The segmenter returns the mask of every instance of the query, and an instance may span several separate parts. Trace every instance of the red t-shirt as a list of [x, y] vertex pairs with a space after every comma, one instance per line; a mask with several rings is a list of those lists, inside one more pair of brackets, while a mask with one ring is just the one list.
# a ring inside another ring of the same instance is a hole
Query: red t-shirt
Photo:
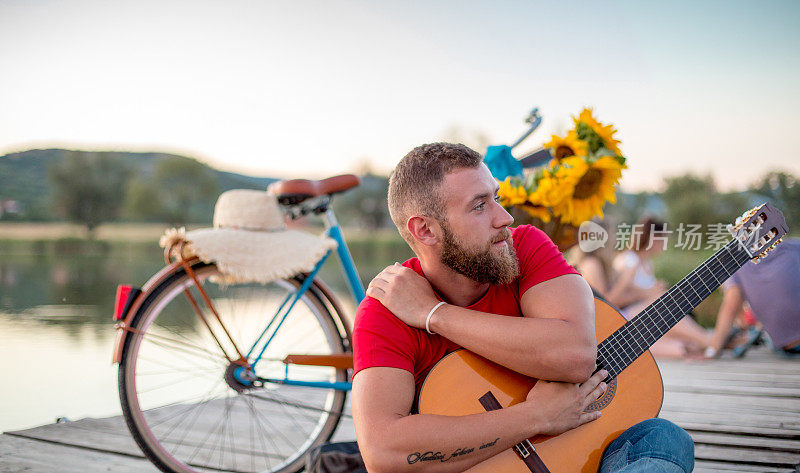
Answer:
[[[410, 327], [396, 317], [376, 299], [367, 296], [358, 307], [354, 327], [354, 375], [365, 368], [374, 367], [392, 367], [407, 370], [414, 375], [417, 395], [428, 372], [445, 355], [459, 348], [456, 344], [437, 334], [431, 335], [424, 330]], [[520, 305], [521, 296], [531, 287], [541, 282], [566, 274], [580, 274], [566, 262], [561, 253], [545, 233], [535, 227], [524, 225], [512, 229], [513, 243], [519, 262], [520, 274], [512, 283], [501, 286], [492, 285], [483, 297], [467, 308], [483, 312], [517, 317], [522, 316]], [[402, 264], [423, 275], [418, 258], [412, 258]]]

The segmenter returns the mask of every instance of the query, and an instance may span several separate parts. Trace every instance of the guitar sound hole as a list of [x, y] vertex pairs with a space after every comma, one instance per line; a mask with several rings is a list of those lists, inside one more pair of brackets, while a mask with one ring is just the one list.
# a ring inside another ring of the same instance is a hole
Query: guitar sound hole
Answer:
[[605, 391], [602, 396], [595, 401], [588, 405], [584, 412], [597, 411], [601, 410], [608, 406], [613, 399], [616, 391], [617, 385], [617, 378], [614, 378], [608, 385]]

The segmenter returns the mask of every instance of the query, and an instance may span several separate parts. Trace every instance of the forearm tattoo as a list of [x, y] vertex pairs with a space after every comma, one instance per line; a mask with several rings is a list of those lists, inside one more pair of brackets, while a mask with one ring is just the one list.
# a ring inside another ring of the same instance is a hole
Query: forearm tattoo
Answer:
[[[476, 450], [473, 446], [472, 448], [459, 448], [449, 454], [445, 454], [440, 451], [435, 452], [431, 451], [421, 452], [413, 452], [407, 456], [407, 460], [408, 464], [414, 464], [418, 462], [427, 462], [434, 461], [445, 462], [461, 456], [472, 453]], [[495, 445], [498, 441], [499, 437], [494, 440], [483, 444], [477, 450], [488, 448]]]

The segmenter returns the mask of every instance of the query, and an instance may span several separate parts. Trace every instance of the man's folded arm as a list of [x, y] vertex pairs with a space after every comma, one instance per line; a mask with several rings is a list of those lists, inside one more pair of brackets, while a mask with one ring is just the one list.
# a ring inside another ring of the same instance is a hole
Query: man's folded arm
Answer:
[[600, 411], [586, 411], [589, 404], [597, 399], [607, 387], [601, 380], [609, 374], [602, 370], [582, 384], [550, 382], [537, 382], [524, 401], [502, 409], [463, 416], [448, 416], [424, 414], [409, 415], [414, 396], [414, 378], [410, 372], [397, 368], [373, 367], [360, 370], [354, 378], [352, 407], [358, 442], [363, 459], [371, 473], [416, 471], [447, 472], [463, 471], [536, 434], [556, 435], [600, 417]]
[[594, 300], [590, 288], [579, 274], [567, 274], [537, 284], [528, 289], [521, 297], [520, 306], [524, 318], [510, 317], [484, 313], [450, 305], [444, 306], [437, 310], [431, 320], [431, 326], [433, 331], [468, 349], [517, 372], [541, 379], [570, 382], [584, 382], [595, 369], [596, 355], [596, 341], [594, 319]]
[[459, 417], [419, 414], [409, 415], [414, 396], [414, 379], [412, 374], [402, 369], [383, 367], [374, 367], [362, 370], [355, 376], [353, 388], [353, 413], [359, 446], [368, 470], [372, 473], [413, 471], [450, 472], [463, 471], [516, 444], [536, 432], [538, 421], [521, 404], [497, 411]]

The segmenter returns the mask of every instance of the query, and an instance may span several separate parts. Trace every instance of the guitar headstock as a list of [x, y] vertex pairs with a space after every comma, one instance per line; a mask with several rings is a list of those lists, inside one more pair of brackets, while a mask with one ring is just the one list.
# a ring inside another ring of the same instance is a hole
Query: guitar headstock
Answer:
[[783, 214], [777, 209], [769, 204], [765, 203], [746, 212], [738, 218], [733, 225], [728, 225], [728, 230], [742, 245], [752, 260], [756, 263], [777, 245], [788, 231]]

